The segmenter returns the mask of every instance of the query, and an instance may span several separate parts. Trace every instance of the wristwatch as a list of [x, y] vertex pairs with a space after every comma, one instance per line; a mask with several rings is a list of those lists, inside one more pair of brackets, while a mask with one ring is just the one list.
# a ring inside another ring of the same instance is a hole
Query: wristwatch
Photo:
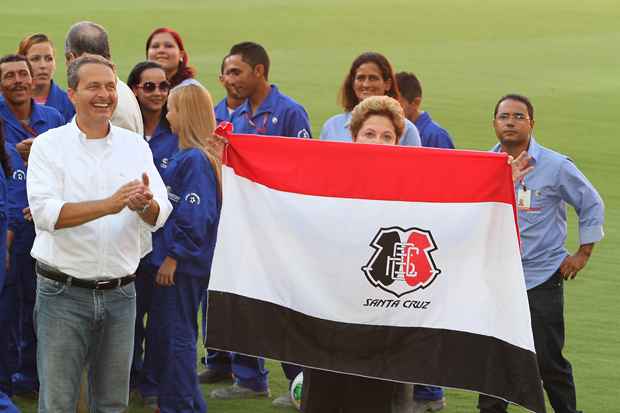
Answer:
[[151, 204], [150, 200], [141, 210], [137, 211], [139, 214], [143, 214], [150, 208]]

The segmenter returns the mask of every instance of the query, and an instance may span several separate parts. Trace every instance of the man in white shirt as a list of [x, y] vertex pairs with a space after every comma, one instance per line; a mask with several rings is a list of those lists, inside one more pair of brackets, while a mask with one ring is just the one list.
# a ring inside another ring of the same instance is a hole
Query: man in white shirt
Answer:
[[35, 320], [38, 343], [37, 359], [40, 385], [39, 412], [68, 412], [76, 409], [82, 370], [89, 366], [90, 404], [98, 412], [123, 412], [127, 410], [129, 395], [129, 376], [132, 354], [135, 317], [135, 300], [134, 275], [143, 247], [139, 229], [146, 224], [153, 232], [162, 226], [172, 210], [163, 182], [153, 163], [150, 149], [141, 136], [110, 124], [110, 120], [117, 105], [116, 78], [113, 64], [100, 56], [86, 55], [72, 61], [68, 68], [69, 97], [76, 107], [76, 116], [71, 123], [44, 133], [34, 141], [29, 158], [29, 173], [27, 179], [28, 198], [37, 234], [31, 254], [37, 261], [37, 292]]
[[[101, 56], [109, 60], [111, 59], [110, 49], [106, 30], [102, 26], [92, 22], [87, 21], [83, 21], [75, 24], [70, 28], [65, 40], [65, 57], [67, 65], [73, 60], [81, 56], [86, 53]], [[124, 82], [117, 78], [117, 85], [118, 104], [116, 109], [113, 114], [111, 121], [113, 125], [127, 129], [142, 135], [144, 131], [142, 117], [139, 105], [132, 91]]]

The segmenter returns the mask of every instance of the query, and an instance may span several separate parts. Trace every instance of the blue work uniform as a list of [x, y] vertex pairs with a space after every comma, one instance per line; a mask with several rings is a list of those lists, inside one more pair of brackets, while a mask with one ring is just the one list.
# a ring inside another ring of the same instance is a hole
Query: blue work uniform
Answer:
[[[434, 121], [427, 112], [422, 112], [415, 121], [414, 123], [420, 135], [421, 142], [421, 146], [439, 148], [454, 149], [454, 145], [452, 140], [447, 131]], [[442, 388], [433, 386], [414, 385], [414, 399], [418, 401], [429, 401], [440, 400], [445, 396]]]
[[[320, 136], [321, 140], [341, 141], [346, 142], [352, 142], [352, 137], [350, 128], [351, 112], [346, 112], [335, 116], [334, 116], [327, 120], [323, 126]], [[405, 129], [398, 144], [402, 146], [421, 146], [421, 141], [419, 132], [415, 125], [405, 118]]]
[[25, 139], [34, 137], [50, 129], [61, 126], [66, 123], [63, 117], [56, 109], [32, 102], [30, 120], [28, 128], [18, 121], [6, 102], [3, 99], [0, 103], [0, 115], [4, 122], [4, 136], [13, 172], [8, 182], [9, 228], [14, 234], [10, 255], [11, 266], [8, 276], [7, 293], [15, 295], [17, 304], [12, 314], [12, 335], [16, 337], [15, 351], [0, 355], [17, 361], [13, 378], [14, 393], [30, 392], [38, 388], [36, 365], [36, 342], [32, 316], [35, 302], [36, 284], [35, 261], [30, 255], [35, 236], [33, 221], [25, 221], [22, 210], [28, 206], [26, 191], [27, 167], [15, 149], [15, 145]]
[[[0, 335], [0, 406], [6, 406], [7, 410], [11, 405], [10, 400], [7, 396], [12, 394], [11, 375], [13, 366], [10, 363], [8, 358], [10, 343], [10, 332], [12, 321], [12, 317], [16, 311], [16, 296], [10, 290], [6, 288], [6, 275], [5, 265], [0, 265], [0, 331], [3, 331]], [[7, 245], [6, 237], [8, 226], [8, 183], [4, 171], [0, 166], [0, 263], [4, 263], [6, 259]]]
[[[143, 398], [157, 396], [157, 384], [153, 367], [153, 355], [158, 351], [152, 348], [153, 344], [146, 339], [145, 316], [150, 313], [152, 303], [153, 289], [155, 285], [154, 275], [158, 270], [151, 262], [151, 253], [143, 257], [136, 272], [137, 277], [135, 282], [136, 294], [136, 319], [134, 341], [134, 354], [131, 372], [131, 388], [137, 388]], [[153, 155], [154, 163], [160, 175], [164, 173], [172, 157], [179, 149], [178, 137], [171, 131], [166, 121], [161, 120], [152, 136], [146, 138]]]
[[428, 112], [422, 112], [415, 121], [414, 124], [419, 132], [422, 146], [427, 147], [454, 149], [455, 147], [451, 138], [447, 131], [432, 119]]
[[268, 96], [261, 104], [253, 115], [249, 98], [231, 114], [231, 121], [234, 127], [233, 133], [306, 138], [311, 138], [311, 132], [308, 115], [305, 109], [298, 103], [289, 97], [279, 92], [279, 90], [276, 85], [271, 85], [271, 90]]
[[65, 120], [66, 123], [70, 122], [75, 114], [75, 109], [66, 92], [63, 90], [52, 80], [49, 94], [45, 103], [45, 106], [53, 107], [59, 111]]
[[[580, 245], [595, 243], [603, 239], [604, 205], [599, 193], [568, 157], [543, 147], [532, 137], [527, 151], [534, 169], [521, 180], [515, 183], [523, 267], [529, 305], [535, 349], [542, 382], [553, 410], [559, 412], [577, 412], [575, 384], [571, 365], [562, 352], [565, 340], [563, 278], [559, 268], [569, 254], [565, 246], [567, 235], [566, 203], [573, 206], [578, 216], [579, 237]], [[480, 395], [479, 406], [486, 411], [506, 411], [506, 401]], [[499, 152], [502, 148], [498, 145], [493, 150]]]
[[203, 289], [208, 285], [220, 214], [220, 201], [216, 173], [205, 153], [195, 148], [180, 150], [173, 155], [161, 176], [168, 189], [168, 195], [173, 207], [173, 211], [163, 227], [154, 234], [151, 262], [155, 268], [159, 268], [166, 257], [174, 258], [177, 262], [173, 285], [168, 287], [156, 285], [153, 292], [153, 305], [150, 311], [147, 330], [147, 340], [152, 341], [157, 352], [155, 359], [158, 388], [158, 402], [161, 413], [206, 412], [206, 405], [199, 387], [196, 369], [197, 314]]
[[[280, 92], [276, 85], [271, 85], [271, 90], [268, 96], [261, 104], [253, 115], [249, 99], [236, 109], [230, 117], [234, 127], [233, 133], [305, 138], [311, 138], [311, 129], [307, 112], [300, 104]], [[265, 391], [268, 387], [268, 371], [265, 367], [264, 359], [247, 356], [233, 353], [231, 357], [231, 366], [226, 365], [228, 354], [220, 352], [210, 352], [207, 358], [207, 367], [222, 372], [232, 369], [235, 381], [238, 385], [257, 391]], [[287, 378], [292, 381], [302, 369], [300, 367], [283, 363], [282, 367]]]
[[229, 110], [227, 103], [227, 98], [223, 98], [214, 108], [216, 123], [219, 124], [222, 122], [226, 122], [230, 121], [232, 113], [235, 111], [233, 110]]

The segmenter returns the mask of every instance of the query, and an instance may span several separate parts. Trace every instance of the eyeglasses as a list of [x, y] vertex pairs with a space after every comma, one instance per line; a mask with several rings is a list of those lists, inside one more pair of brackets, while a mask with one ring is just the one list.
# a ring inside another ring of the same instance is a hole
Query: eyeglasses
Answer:
[[507, 121], [512, 118], [513, 119], [517, 122], [522, 122], [530, 119], [528, 116], [522, 113], [501, 113], [496, 116], [496, 120], [504, 122], [505, 121]]
[[148, 81], [143, 84], [136, 87], [141, 88], [147, 93], [152, 93], [158, 88], [161, 92], [166, 93], [170, 90], [171, 84], [167, 81], [163, 81], [158, 84], [157, 83]]

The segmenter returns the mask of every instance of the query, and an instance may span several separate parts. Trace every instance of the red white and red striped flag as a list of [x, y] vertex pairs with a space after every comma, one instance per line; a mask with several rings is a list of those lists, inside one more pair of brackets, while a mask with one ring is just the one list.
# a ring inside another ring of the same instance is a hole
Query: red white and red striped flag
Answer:
[[527, 298], [520, 258], [513, 183], [505, 155], [482, 152], [356, 144], [246, 135], [230, 135], [222, 173], [223, 205], [210, 284], [207, 331], [208, 347], [270, 358], [316, 368], [390, 380], [465, 389], [497, 396], [536, 412], [544, 412], [544, 402], [534, 349]]

